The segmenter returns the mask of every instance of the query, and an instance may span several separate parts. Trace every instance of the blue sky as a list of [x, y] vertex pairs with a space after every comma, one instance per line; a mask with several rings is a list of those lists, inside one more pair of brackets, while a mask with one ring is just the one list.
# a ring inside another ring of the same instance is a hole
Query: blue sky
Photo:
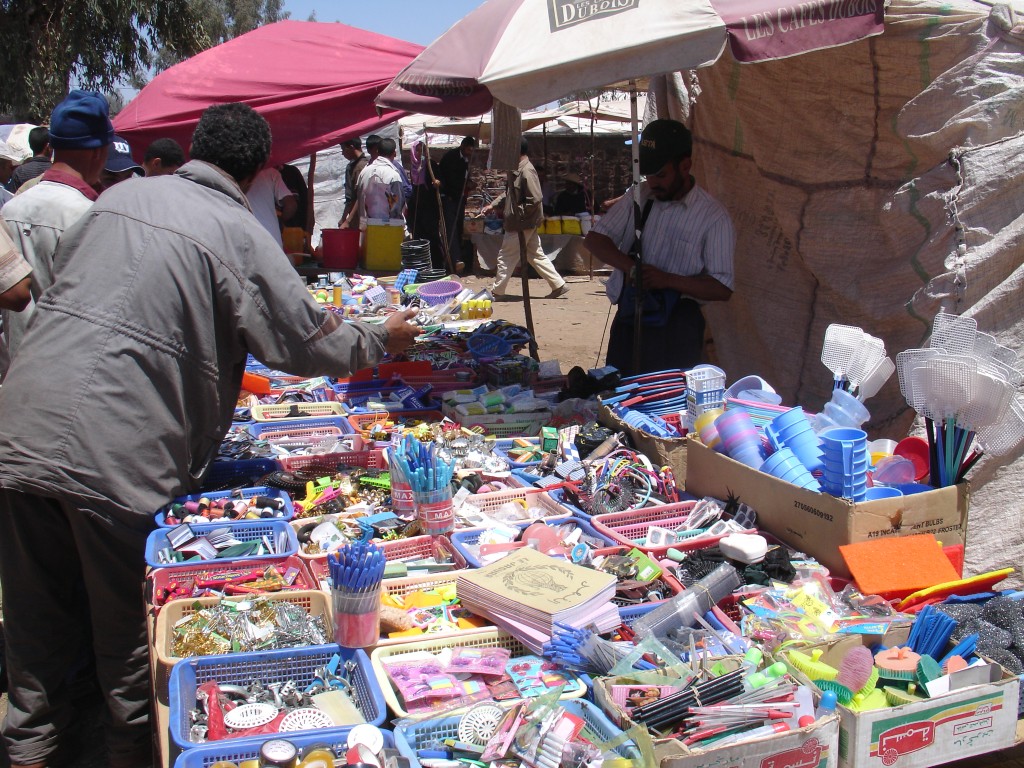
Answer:
[[428, 45], [457, 21], [481, 4], [484, 0], [344, 0], [286, 0], [284, 7], [290, 13], [293, 20], [306, 20], [315, 9], [317, 21], [326, 22], [339, 21], [355, 27], [376, 32], [423, 45]]

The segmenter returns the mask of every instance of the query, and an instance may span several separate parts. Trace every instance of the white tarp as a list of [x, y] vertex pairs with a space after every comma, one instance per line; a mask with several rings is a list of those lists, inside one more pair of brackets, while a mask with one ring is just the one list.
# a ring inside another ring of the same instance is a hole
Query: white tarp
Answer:
[[[695, 176], [729, 209], [737, 226], [736, 290], [731, 302], [706, 307], [719, 359], [732, 378], [758, 372], [790, 401], [818, 409], [829, 397], [833, 377], [819, 361], [824, 333], [830, 323], [854, 324], [883, 339], [890, 354], [926, 344], [932, 318], [940, 308], [977, 318], [979, 328], [1020, 353], [1024, 346], [1024, 28], [1008, 8], [960, 0], [895, 0], [887, 10], [884, 35], [841, 47], [774, 62], [741, 66], [728, 58], [697, 72], [700, 90], [693, 112]], [[1024, 472], [1020, 451], [1003, 459], [985, 459], [973, 470], [967, 565], [972, 574], [1024, 561]], [[894, 378], [867, 404], [872, 414], [872, 436], [901, 437], [912, 427], [912, 416]]]

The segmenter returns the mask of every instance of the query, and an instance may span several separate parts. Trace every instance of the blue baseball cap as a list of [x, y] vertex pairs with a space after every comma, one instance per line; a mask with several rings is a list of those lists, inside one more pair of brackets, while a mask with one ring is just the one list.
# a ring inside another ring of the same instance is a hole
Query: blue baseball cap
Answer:
[[145, 171], [143, 167], [136, 162], [132, 158], [130, 146], [126, 140], [118, 135], [114, 135], [105, 164], [104, 170], [111, 173], [118, 173], [133, 169], [139, 175], [144, 175]]
[[114, 140], [114, 130], [109, 117], [109, 106], [105, 97], [96, 91], [72, 90], [65, 99], [54, 108], [49, 124], [50, 146], [54, 149], [92, 149], [107, 146]]

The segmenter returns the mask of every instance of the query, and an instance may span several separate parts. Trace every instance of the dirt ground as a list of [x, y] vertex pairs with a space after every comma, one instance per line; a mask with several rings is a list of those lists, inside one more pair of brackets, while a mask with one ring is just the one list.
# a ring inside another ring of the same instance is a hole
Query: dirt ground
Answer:
[[[543, 299], [551, 291], [543, 280], [535, 279], [530, 280], [531, 304], [541, 360], [558, 360], [563, 374], [576, 364], [586, 369], [603, 364], [607, 341], [606, 333], [611, 317], [600, 274], [595, 274], [592, 280], [587, 276], [567, 276], [570, 293], [561, 299]], [[63, 768], [100, 768], [105, 765], [105, 750], [102, 743], [102, 730], [100, 721], [101, 701], [95, 695], [85, 698], [79, 703], [81, 715], [70, 738], [70, 761], [59, 764]], [[1024, 744], [1014, 749], [948, 764], [954, 768], [1024, 768]], [[508, 301], [494, 304], [494, 317], [525, 325], [523, 301]], [[493, 278], [484, 275], [462, 278], [466, 287], [477, 288], [488, 286]], [[516, 276], [509, 285], [508, 296], [521, 297], [521, 280]], [[0, 743], [0, 768], [10, 765], [5, 748]], [[0, 698], [0, 716], [6, 713], [8, 699], [5, 695]]]

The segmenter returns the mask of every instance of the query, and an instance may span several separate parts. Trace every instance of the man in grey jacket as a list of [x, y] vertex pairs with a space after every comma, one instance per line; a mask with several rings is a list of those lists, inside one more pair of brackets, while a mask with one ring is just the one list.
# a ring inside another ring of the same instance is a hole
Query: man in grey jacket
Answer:
[[[143, 607], [144, 545], [154, 511], [173, 496], [194, 490], [229, 427], [248, 352], [272, 367], [295, 374], [346, 376], [410, 345], [418, 332], [403, 311], [380, 326], [348, 324], [316, 304], [275, 243], [249, 211], [244, 192], [270, 155], [270, 132], [265, 120], [244, 104], [229, 104], [212, 107], [202, 115], [193, 137], [190, 161], [174, 175], [126, 181], [109, 190], [61, 239], [54, 260], [55, 283], [37, 300], [36, 315], [0, 393], [0, 568], [6, 623], [10, 701], [2, 731], [14, 766], [48, 766], [71, 717], [66, 680], [90, 625], [98, 678], [109, 709], [109, 765], [138, 767], [150, 764], [147, 642]], [[77, 599], [79, 583], [89, 599]]]
[[491, 291], [496, 300], [507, 300], [506, 291], [510, 279], [521, 257], [520, 231], [524, 239], [527, 261], [549, 285], [551, 292], [546, 298], [558, 298], [568, 294], [569, 288], [546, 255], [541, 245], [538, 228], [543, 220], [543, 193], [537, 171], [529, 159], [528, 140], [524, 136], [521, 140], [521, 154], [518, 169], [508, 172], [506, 192], [484, 208], [484, 214], [495, 210], [499, 204], [504, 203], [503, 225], [505, 234], [498, 256], [497, 275]]

